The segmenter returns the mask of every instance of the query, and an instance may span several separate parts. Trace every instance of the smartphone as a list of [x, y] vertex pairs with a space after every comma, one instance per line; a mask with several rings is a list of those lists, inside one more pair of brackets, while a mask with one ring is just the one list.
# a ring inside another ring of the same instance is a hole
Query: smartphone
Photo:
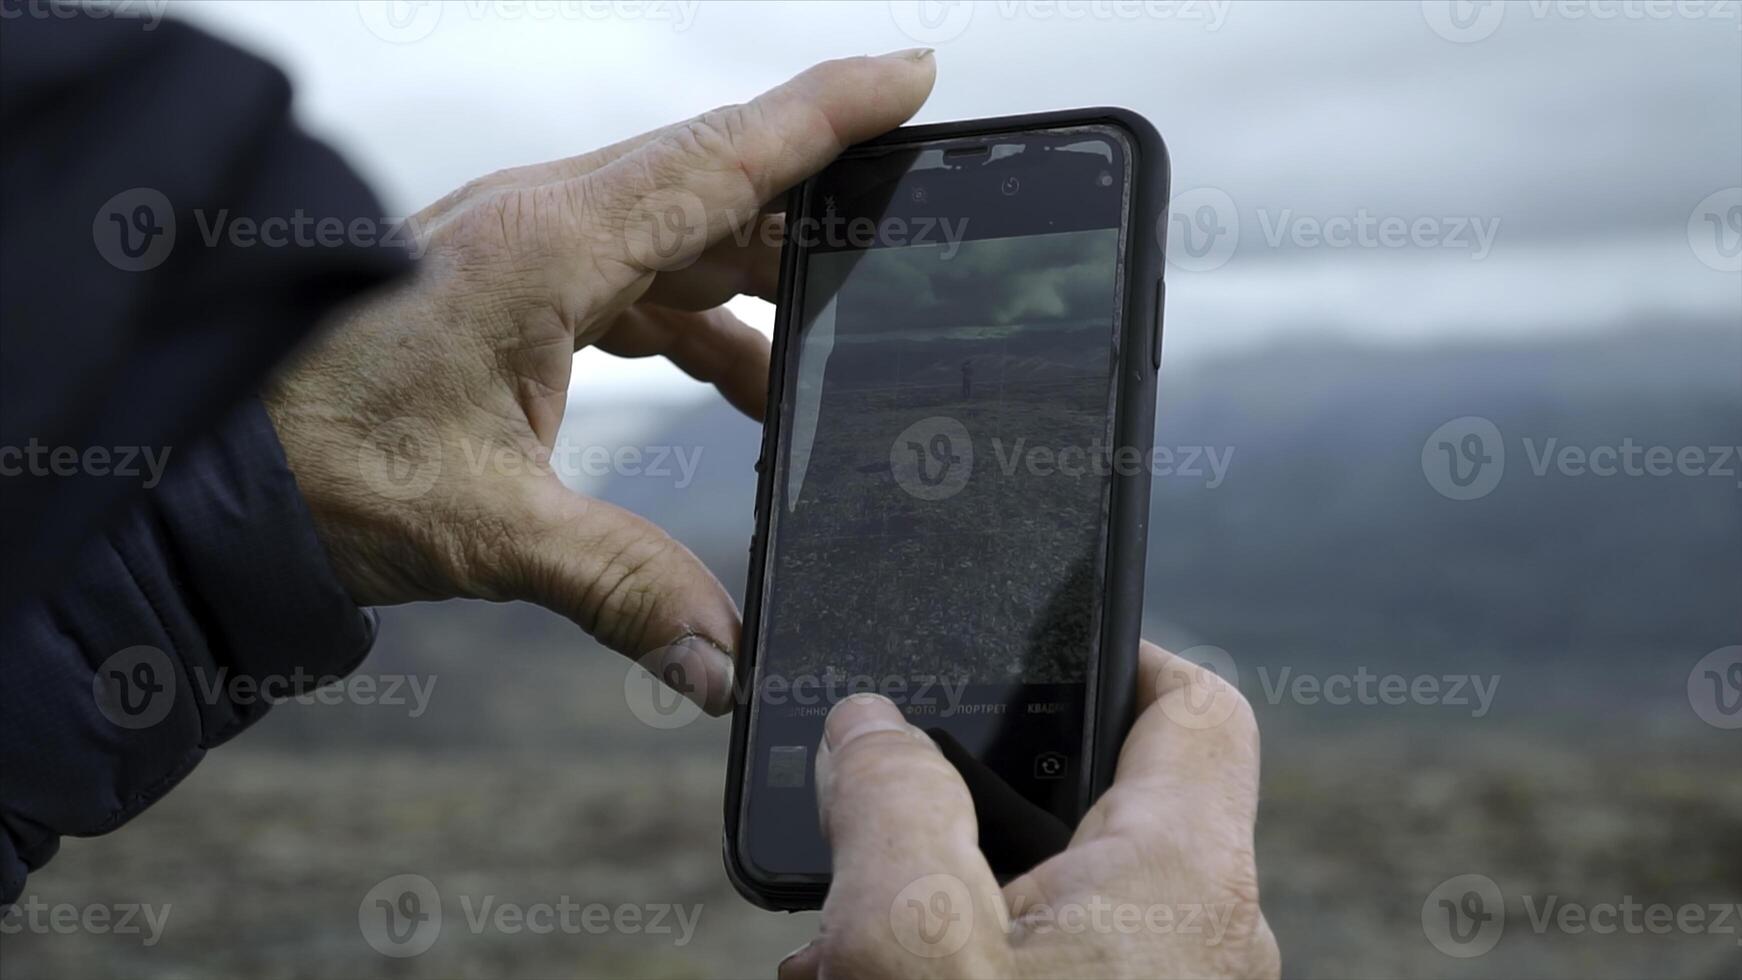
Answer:
[[1064, 847], [1079, 819], [1110, 781], [1119, 746], [1129, 726], [1142, 601], [1156, 376], [1159, 366], [1167, 150], [1153, 126], [1125, 109], [1084, 110], [904, 128], [852, 149], [788, 195], [778, 311], [748, 580], [725, 813], [725, 861], [739, 891], [767, 909], [819, 908], [830, 881], [830, 854], [820, 832], [815, 793], [816, 750], [830, 706], [858, 690], [887, 694], [960, 770], [975, 799], [981, 848], [1001, 878], [1015, 877]]

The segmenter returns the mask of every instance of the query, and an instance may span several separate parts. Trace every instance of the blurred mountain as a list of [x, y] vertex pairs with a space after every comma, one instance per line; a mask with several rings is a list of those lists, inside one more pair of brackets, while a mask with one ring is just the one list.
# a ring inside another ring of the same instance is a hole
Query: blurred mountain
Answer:
[[[1503, 672], [1508, 687], [1495, 716], [1516, 722], [1568, 711], [1602, 715], [1685, 707], [1687, 670], [1700, 655], [1742, 640], [1742, 462], [1707, 450], [1742, 445], [1742, 332], [1732, 323], [1644, 325], [1605, 336], [1391, 349], [1330, 343], [1274, 348], [1180, 373], [1163, 370], [1156, 443], [1173, 451], [1174, 472], [1154, 478], [1145, 632], [1177, 649], [1210, 644], [1233, 655], [1249, 698], [1261, 694], [1254, 671]], [[277, 712], [265, 726], [287, 738], [312, 738], [315, 727], [368, 725], [372, 736], [422, 748], [480, 740], [530, 743], [553, 737], [621, 741], [624, 669], [566, 621], [529, 606], [457, 603], [389, 609], [371, 671], [435, 672], [444, 688], [423, 724], [404, 727], [381, 711]], [[648, 409], [668, 421], [642, 428], [645, 474], [610, 478], [593, 492], [659, 522], [700, 556], [734, 594], [742, 597], [753, 511], [759, 427], [719, 403]], [[1423, 469], [1423, 445], [1441, 424], [1468, 415], [1491, 420], [1505, 444], [1504, 476], [1481, 499], [1452, 500], [1435, 491]], [[1696, 447], [1729, 476], [1537, 475], [1533, 460], [1554, 446]], [[686, 481], [675, 453], [695, 463]]]
[[[1559, 661], [1642, 656], [1657, 650], [1702, 651], [1737, 640], [1742, 621], [1742, 460], [1742, 331], [1733, 324], [1646, 325], [1612, 333], [1598, 344], [1584, 338], [1388, 349], [1322, 342], [1265, 351], [1162, 377], [1156, 444], [1173, 451], [1172, 468], [1154, 479], [1147, 610], [1157, 630], [1264, 657], [1422, 661], [1448, 655], [1510, 659], [1522, 654]], [[692, 486], [645, 478], [615, 480], [604, 496], [673, 529], [740, 595], [752, 518], [757, 427], [711, 404], [685, 413], [657, 442], [700, 448], [704, 456]], [[1491, 494], [1467, 502], [1443, 497], [1423, 474], [1423, 445], [1441, 424], [1467, 415], [1489, 419], [1505, 443], [1504, 475]], [[1536, 469], [1566, 447], [1623, 446], [1625, 439], [1640, 447], [1694, 448], [1725, 475], [1603, 476]]]

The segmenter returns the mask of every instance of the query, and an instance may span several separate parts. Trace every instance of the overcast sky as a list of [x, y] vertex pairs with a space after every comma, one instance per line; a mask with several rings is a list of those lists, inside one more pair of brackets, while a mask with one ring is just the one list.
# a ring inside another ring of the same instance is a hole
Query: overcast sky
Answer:
[[[1176, 205], [1165, 351], [1172, 364], [1305, 331], [1410, 342], [1454, 336], [1597, 329], [1669, 312], [1742, 319], [1742, 34], [1736, 5], [1608, 0], [1303, 3], [831, 3], [805, 4], [517, 2], [245, 2], [172, 4], [171, 10], [267, 55], [291, 72], [306, 124], [337, 143], [374, 183], [394, 213], [410, 212], [471, 177], [506, 166], [569, 155], [759, 92], [819, 59], [924, 45], [938, 48], [939, 86], [918, 119], [934, 121], [1097, 104], [1125, 104], [1152, 119], [1171, 147]], [[692, 391], [672, 369], [637, 364], [594, 390], [653, 384], [675, 395]], [[1337, 247], [1320, 241], [1366, 220], [1374, 238]], [[1405, 240], [1380, 241], [1386, 220]]]

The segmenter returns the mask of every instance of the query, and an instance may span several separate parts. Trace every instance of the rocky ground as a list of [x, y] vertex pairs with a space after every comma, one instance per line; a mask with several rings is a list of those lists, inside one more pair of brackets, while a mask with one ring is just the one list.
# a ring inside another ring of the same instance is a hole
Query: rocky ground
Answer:
[[[815, 917], [764, 913], [738, 898], [722, 872], [719, 839], [726, 723], [705, 719], [671, 732], [647, 727], [626, 707], [621, 663], [575, 645], [567, 625], [477, 605], [394, 614], [380, 670], [402, 667], [405, 644], [426, 643], [420, 665], [439, 681], [418, 718], [407, 705], [281, 706], [262, 728], [215, 752], [176, 792], [116, 835], [69, 842], [28, 889], [43, 904], [168, 906], [160, 940], [146, 947], [139, 936], [45, 929], [0, 935], [3, 977], [744, 977], [771, 976], [777, 959], [811, 935]], [[1730, 918], [1727, 932], [1598, 935], [1532, 927], [1528, 903], [1707, 905], [1742, 902], [1742, 780], [1737, 777], [1734, 735], [1672, 716], [1656, 727], [1428, 723], [1405, 716], [1319, 715], [1261, 704], [1266, 772], [1259, 845], [1266, 908], [1280, 938], [1290, 977], [1680, 977], [1709, 980], [1742, 976], [1742, 922]], [[1505, 894], [1505, 933], [1492, 951], [1470, 960], [1435, 949], [1422, 928], [1422, 907], [1439, 882], [1465, 873], [1489, 876]], [[442, 931], [421, 955], [391, 959], [370, 948], [358, 915], [374, 885], [405, 872], [427, 877], [440, 897]], [[641, 923], [538, 934], [495, 919], [473, 927], [481, 908], [555, 906], [564, 901], [638, 911]], [[460, 644], [462, 620], [502, 645]]]

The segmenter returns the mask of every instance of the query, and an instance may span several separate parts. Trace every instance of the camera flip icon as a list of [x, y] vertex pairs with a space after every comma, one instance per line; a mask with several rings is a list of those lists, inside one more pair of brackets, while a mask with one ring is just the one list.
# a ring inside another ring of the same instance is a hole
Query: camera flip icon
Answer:
[[1038, 780], [1053, 781], [1063, 779], [1068, 769], [1068, 759], [1063, 753], [1055, 751], [1046, 751], [1035, 756], [1033, 770], [1034, 778]]

